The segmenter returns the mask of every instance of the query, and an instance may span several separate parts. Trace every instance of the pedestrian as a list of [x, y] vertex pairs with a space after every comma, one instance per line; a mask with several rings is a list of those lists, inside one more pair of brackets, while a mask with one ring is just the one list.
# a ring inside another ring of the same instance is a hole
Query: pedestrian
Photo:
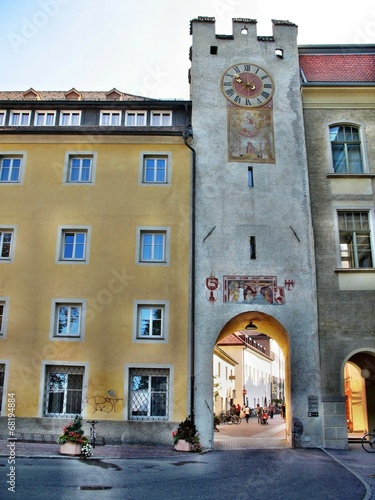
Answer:
[[274, 406], [271, 402], [269, 405], [268, 412], [271, 419], [273, 419], [274, 411]]
[[250, 413], [250, 409], [246, 404], [243, 409], [245, 415], [246, 423], [250, 422], [249, 421]]
[[260, 406], [261, 405], [257, 404], [256, 409], [258, 421], [258, 424], [261, 424], [261, 418], [263, 410]]
[[236, 413], [240, 418], [241, 408], [241, 407], [239, 403], [238, 402], [236, 409]]

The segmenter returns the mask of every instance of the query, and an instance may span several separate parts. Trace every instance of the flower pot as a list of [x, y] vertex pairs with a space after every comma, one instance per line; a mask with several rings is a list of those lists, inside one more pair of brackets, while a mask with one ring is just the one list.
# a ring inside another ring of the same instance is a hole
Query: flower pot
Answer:
[[175, 447], [175, 450], [179, 451], [190, 452], [192, 447], [191, 443], [183, 440], [178, 440], [174, 447]]
[[60, 446], [60, 454], [65, 455], [77, 456], [81, 455], [82, 448], [82, 444], [80, 443], [71, 442], [67, 442], [61, 445]]

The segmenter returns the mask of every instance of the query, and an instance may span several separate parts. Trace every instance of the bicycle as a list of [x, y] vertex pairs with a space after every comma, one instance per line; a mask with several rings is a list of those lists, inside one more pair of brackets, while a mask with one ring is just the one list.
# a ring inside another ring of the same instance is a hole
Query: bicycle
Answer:
[[[364, 450], [369, 453], [375, 453], [375, 434], [371, 433], [365, 433], [362, 438], [361, 443]], [[373, 432], [375, 432], [375, 429], [373, 429]]]
[[92, 420], [88, 420], [87, 423], [91, 424], [90, 431], [90, 443], [93, 448], [95, 448], [96, 439], [97, 435], [96, 433], [95, 424], [99, 423], [99, 421]]
[[239, 416], [228, 411], [228, 412], [225, 413], [223, 412], [220, 413], [220, 419], [223, 424], [239, 424], [241, 423], [241, 419]]

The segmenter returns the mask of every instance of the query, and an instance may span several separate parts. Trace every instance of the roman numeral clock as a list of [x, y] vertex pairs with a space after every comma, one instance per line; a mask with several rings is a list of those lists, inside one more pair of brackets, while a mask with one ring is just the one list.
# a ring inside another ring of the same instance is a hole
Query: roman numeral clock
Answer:
[[252, 63], [237, 63], [226, 70], [221, 79], [221, 91], [228, 101], [228, 161], [249, 161], [261, 163], [275, 163], [273, 132], [272, 98], [274, 93], [274, 83], [270, 74], [264, 68]]

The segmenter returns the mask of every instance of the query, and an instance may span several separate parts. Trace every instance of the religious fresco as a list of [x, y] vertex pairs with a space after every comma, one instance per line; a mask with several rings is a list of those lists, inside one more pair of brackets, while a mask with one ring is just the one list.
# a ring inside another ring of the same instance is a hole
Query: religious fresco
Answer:
[[265, 305], [281, 305], [285, 304], [285, 287], [277, 285], [277, 276], [223, 276], [223, 302]]
[[230, 106], [228, 108], [228, 161], [243, 161], [255, 163], [275, 163], [275, 157], [273, 131], [273, 119], [272, 110], [266, 106], [259, 109], [247, 109]]

